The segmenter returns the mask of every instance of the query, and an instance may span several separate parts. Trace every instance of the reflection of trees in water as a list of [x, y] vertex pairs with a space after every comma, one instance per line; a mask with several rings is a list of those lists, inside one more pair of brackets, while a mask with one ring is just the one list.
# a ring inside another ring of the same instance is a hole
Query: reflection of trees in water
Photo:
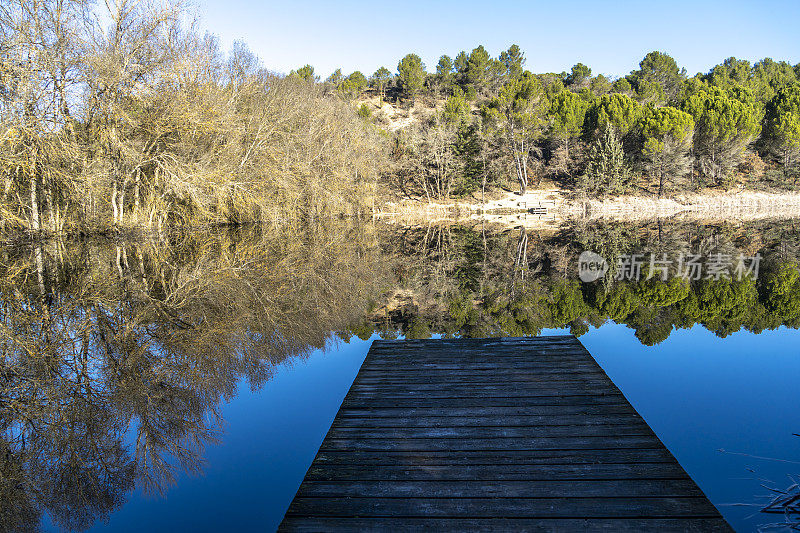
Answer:
[[[608, 319], [631, 326], [642, 343], [650, 345], [663, 341], [676, 328], [689, 328], [698, 323], [722, 337], [744, 328], [757, 332], [783, 325], [797, 327], [800, 316], [800, 285], [797, 274], [797, 250], [798, 232], [792, 223], [737, 226], [724, 225], [706, 226], [659, 222], [643, 226], [615, 223], [564, 229], [546, 236], [520, 230], [486, 234], [483, 229], [448, 228], [447, 257], [458, 259], [432, 264], [429, 254], [404, 255], [402, 284], [414, 293], [414, 305], [394, 306], [391, 316], [397, 332], [415, 335], [437, 332], [475, 337], [491, 335], [536, 335], [544, 328], [568, 326], [578, 336]], [[758, 251], [764, 258], [758, 280], [702, 279], [691, 282], [675, 277], [679, 254], [700, 253], [706, 262], [714, 254], [752, 256]], [[595, 250], [610, 261], [612, 272], [600, 283], [584, 284], [577, 281], [577, 258], [582, 250]], [[641, 280], [613, 281], [617, 256], [636, 252], [646, 257]], [[427, 250], [421, 228], [405, 230], [398, 250]], [[659, 271], [647, 281], [650, 253], [659, 259], [665, 254], [673, 260], [667, 281], [660, 279]], [[462, 280], [460, 284], [434, 285], [443, 270], [447, 280]], [[427, 301], [428, 294], [439, 306], [438, 310]], [[435, 269], [437, 277], [429, 275]]]
[[85, 529], [120, 506], [134, 486], [157, 493], [173, 482], [178, 471], [199, 472], [202, 466], [203, 448], [220, 437], [219, 405], [234, 396], [240, 379], [246, 378], [252, 387], [259, 387], [271, 376], [276, 364], [325, 346], [334, 331], [344, 331], [367, 313], [366, 303], [386, 284], [382, 261], [376, 260], [377, 242], [367, 229], [315, 228], [293, 231], [231, 233], [158, 241], [96, 245], [54, 242], [24, 250], [3, 251], [0, 257], [0, 352], [0, 530], [37, 529], [41, 513], [47, 510], [56, 524], [65, 529]]

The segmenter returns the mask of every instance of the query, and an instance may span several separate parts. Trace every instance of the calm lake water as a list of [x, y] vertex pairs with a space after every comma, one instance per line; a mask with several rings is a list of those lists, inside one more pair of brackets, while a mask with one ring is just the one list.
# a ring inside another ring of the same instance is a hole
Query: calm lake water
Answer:
[[[742, 224], [600, 224], [543, 231], [456, 226], [405, 227], [332, 221], [319, 225], [146, 237], [116, 241], [53, 242], [0, 249], [0, 337], [3, 365], [0, 374], [0, 530], [180, 531], [271, 530], [278, 526], [374, 338], [575, 334], [735, 529], [748, 532], [782, 517], [758, 512], [770, 493], [762, 484], [784, 489], [800, 471], [799, 403], [800, 351], [800, 226], [793, 221]], [[581, 281], [577, 258], [588, 249], [607, 259], [608, 272], [594, 282]], [[685, 267], [700, 264], [699, 276]], [[636, 258], [643, 260], [637, 280]]]

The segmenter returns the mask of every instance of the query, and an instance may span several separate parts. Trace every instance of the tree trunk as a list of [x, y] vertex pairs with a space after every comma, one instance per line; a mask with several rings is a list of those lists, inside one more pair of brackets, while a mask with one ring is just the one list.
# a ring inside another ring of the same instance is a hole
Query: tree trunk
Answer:
[[111, 201], [113, 213], [113, 221], [115, 225], [118, 223], [118, 206], [117, 202], [118, 192], [118, 187], [116, 177], [113, 179], [112, 190]]
[[125, 192], [127, 187], [128, 179], [123, 180], [121, 188], [119, 192], [119, 207], [118, 211], [119, 215], [119, 223], [122, 224], [124, 217]]
[[48, 209], [49, 229], [51, 231], [56, 231], [55, 206], [51, 184], [47, 184], [44, 188], [47, 205]]
[[31, 206], [30, 227], [32, 231], [40, 231], [40, 218], [36, 175], [35, 171], [31, 173], [30, 182], [30, 202]]
[[135, 178], [134, 195], [133, 217], [138, 225], [138, 221], [140, 206], [140, 191], [141, 173], [141, 169], [137, 169]]

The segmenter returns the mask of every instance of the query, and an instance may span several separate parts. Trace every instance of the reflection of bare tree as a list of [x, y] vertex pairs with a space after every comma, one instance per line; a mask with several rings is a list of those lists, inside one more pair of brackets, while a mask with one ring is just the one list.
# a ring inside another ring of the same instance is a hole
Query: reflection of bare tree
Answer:
[[204, 447], [220, 438], [219, 405], [234, 396], [241, 378], [258, 388], [270, 378], [276, 364], [325, 346], [334, 331], [343, 331], [364, 316], [369, 301], [377, 297], [387, 266], [377, 258], [377, 241], [369, 228], [325, 227], [318, 225], [299, 233], [291, 228], [198, 236], [159, 238], [109, 246], [59, 243], [37, 246], [28, 252], [0, 251], [0, 475], [0, 530], [36, 529], [44, 511], [63, 529], [81, 530], [118, 508], [136, 484], [149, 492], [161, 492], [174, 481], [177, 471], [200, 472]]

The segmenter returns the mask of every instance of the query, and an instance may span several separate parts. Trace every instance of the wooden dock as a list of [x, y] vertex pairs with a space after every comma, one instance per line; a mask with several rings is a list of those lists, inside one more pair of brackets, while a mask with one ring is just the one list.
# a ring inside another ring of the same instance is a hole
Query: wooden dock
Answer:
[[527, 338], [375, 341], [283, 520], [279, 531], [417, 531], [421, 529], [455, 531], [584, 531], [732, 531], [728, 524], [576, 338], [560, 336]]

